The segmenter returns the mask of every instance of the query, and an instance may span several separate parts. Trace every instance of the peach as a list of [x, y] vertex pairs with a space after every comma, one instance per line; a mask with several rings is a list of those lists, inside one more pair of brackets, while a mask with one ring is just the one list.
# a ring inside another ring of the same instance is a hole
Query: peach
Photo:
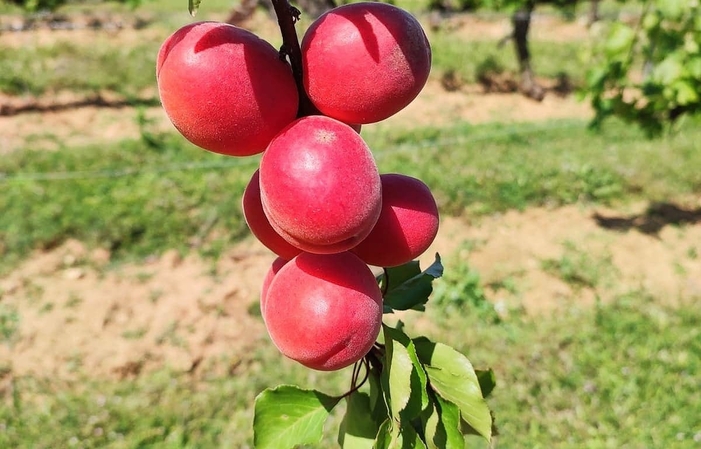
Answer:
[[303, 253], [282, 267], [274, 277], [267, 290], [264, 317], [270, 338], [282, 354], [310, 368], [325, 371], [337, 370], [349, 366], [361, 359], [372, 347], [380, 331], [383, 310], [381, 292], [371, 270], [355, 254], [344, 252], [330, 255]]
[[261, 315], [265, 321], [265, 307], [266, 303], [267, 291], [272, 281], [281, 268], [289, 261], [281, 257], [277, 257], [272, 263], [265, 276], [262, 283], [260, 299], [260, 305]]
[[246, 222], [254, 236], [265, 246], [273, 252], [284, 259], [289, 260], [293, 258], [301, 252], [301, 250], [292, 245], [280, 236], [273, 228], [265, 215], [261, 201], [261, 197], [259, 181], [259, 170], [256, 170], [244, 191], [242, 198], [242, 210]]
[[400, 174], [382, 174], [381, 178], [382, 186], [382, 211], [375, 226], [366, 239], [359, 243], [352, 251], [368, 264], [383, 267], [397, 266], [408, 262], [421, 255], [431, 244], [437, 235], [439, 223], [439, 214], [435, 200], [428, 186], [419, 179]]
[[264, 153], [260, 163], [260, 179], [261, 199], [264, 211], [273, 229], [286, 240], [303, 251], [321, 254], [337, 253], [350, 249], [366, 237], [378, 219], [381, 209], [381, 185], [379, 173], [371, 152], [360, 135], [346, 124], [325, 116], [308, 116], [296, 120], [275, 137]]
[[184, 26], [168, 37], [159, 50], [156, 70], [158, 89], [163, 108], [174, 125], [189, 141], [209, 151], [234, 156], [245, 156], [262, 152], [276, 133], [296, 118], [299, 100], [296, 85], [289, 65], [280, 59], [277, 50], [251, 32], [225, 23], [199, 22]]
[[301, 45], [304, 74], [304, 87], [310, 99], [321, 113], [347, 123], [367, 124], [384, 120], [407, 106], [419, 93], [427, 81], [431, 66], [431, 51], [429, 42], [419, 22], [407, 11], [389, 4], [377, 2], [362, 2], [341, 6], [328, 11], [313, 22], [304, 35]]

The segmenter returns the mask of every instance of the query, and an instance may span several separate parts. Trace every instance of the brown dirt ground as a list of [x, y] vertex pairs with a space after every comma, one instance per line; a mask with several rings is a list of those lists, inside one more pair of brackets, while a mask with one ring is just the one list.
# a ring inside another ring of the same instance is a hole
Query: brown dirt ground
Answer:
[[[191, 256], [182, 258], [172, 250], [149, 261], [108, 268], [109, 252], [99, 249], [91, 251], [75, 240], [49, 252], [37, 253], [0, 282], [0, 303], [18, 311], [20, 321], [18, 334], [11, 344], [0, 346], [0, 362], [15, 375], [35, 375], [68, 378], [81, 373], [123, 378], [165, 366], [186, 372], [201, 368], [227, 370], [222, 361], [242, 357], [267, 338], [261, 319], [256, 314], [259, 286], [273, 256], [257, 242], [250, 239], [230, 249], [216, 264]], [[438, 238], [421, 260], [426, 267], [435, 252], [441, 253], [447, 271], [464, 262], [478, 271], [487, 289], [486, 293], [505, 317], [512, 313], [550, 313], [565, 308], [590, 306], [599, 297], [603, 302], [630, 292], [643, 291], [669, 304], [701, 299], [701, 223], [685, 226], [663, 226], [658, 234], [647, 234], [634, 228], [623, 232], [599, 227], [594, 212], [608, 218], [641, 215], [644, 204], [626, 211], [576, 206], [553, 209], [538, 208], [492, 216], [472, 222], [455, 218], [443, 218]], [[589, 285], [578, 286], [543, 266], [546, 260], [559, 260], [568, 254], [584, 258], [577, 264], [593, 274]], [[511, 290], [495, 287], [507, 279], [515, 287]]]
[[[256, 314], [259, 285], [273, 256], [251, 238], [231, 248], [215, 263], [192, 256], [182, 258], [172, 250], [141, 263], [111, 264], [108, 250], [87, 248], [78, 241], [70, 241], [52, 251], [36, 253], [0, 281], [0, 305], [7, 310], [16, 310], [19, 317], [18, 331], [10, 343], [0, 345], [0, 372], [18, 375], [55, 376], [68, 379], [83, 374], [122, 378], [165, 366], [182, 371], [196, 371], [205, 367], [223, 369], [267, 339], [262, 321]], [[667, 303], [701, 298], [701, 221], [685, 225], [662, 225], [657, 233], [646, 233], [639, 224], [647, 204], [637, 204], [623, 211], [572, 205], [557, 209], [537, 208], [476, 219], [443, 218], [438, 238], [422, 260], [428, 264], [434, 252], [441, 252], [447, 271], [464, 261], [478, 271], [487, 288], [486, 294], [507, 318], [509, 313], [549, 313], [565, 307], [589, 306], [598, 298], [605, 302], [630, 291], [644, 291]], [[448, 93], [437, 83], [431, 83], [411, 106], [386, 122], [388, 126], [410, 127], [417, 122], [440, 127], [455, 121], [517, 121], [589, 116], [589, 109], [572, 98], [552, 96], [537, 104], [517, 94], [483, 95], [470, 88]], [[0, 117], [0, 153], [13, 151], [30, 143], [38, 148], [54, 149], [57, 138], [69, 145], [108, 140], [117, 136], [138, 136], [134, 110], [87, 107], [68, 111]], [[591, 275], [583, 286], [565, 280], [560, 272], [546, 268], [546, 261], [558, 261], [567, 256]], [[501, 36], [501, 24], [481, 24], [467, 20], [457, 28], [479, 36]], [[630, 218], [631, 229], [612, 230], [600, 226], [594, 216]], [[568, 24], [550, 27], [549, 32], [577, 37], [582, 25]], [[165, 130], [171, 126], [159, 107], [147, 111]], [[701, 203], [693, 199], [686, 206], [697, 209]], [[508, 279], [514, 288], [499, 288]], [[54, 137], [41, 134], [51, 128]]]

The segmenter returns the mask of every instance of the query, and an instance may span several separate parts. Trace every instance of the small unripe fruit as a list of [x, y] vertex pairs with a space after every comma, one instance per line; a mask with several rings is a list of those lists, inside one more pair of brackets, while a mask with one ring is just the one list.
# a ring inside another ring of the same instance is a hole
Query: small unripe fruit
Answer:
[[264, 314], [266, 326], [272, 341], [284, 355], [312, 369], [327, 371], [344, 368], [360, 360], [372, 347], [380, 331], [383, 310], [381, 292], [371, 270], [356, 256], [348, 252], [329, 255], [301, 254], [281, 268], [274, 277], [266, 293]]
[[265, 246], [279, 256], [289, 261], [302, 251], [292, 245], [279, 235], [273, 228], [265, 215], [261, 201], [261, 197], [259, 181], [259, 170], [256, 170], [244, 191], [242, 199], [242, 209], [245, 220], [254, 236]]
[[209, 151], [235, 156], [245, 156], [262, 152], [276, 133], [296, 118], [298, 106], [298, 94], [290, 66], [280, 59], [277, 51], [268, 43], [249, 31], [225, 23], [199, 22], [184, 26], [171, 35], [162, 45], [158, 54], [156, 71], [159, 94], [165, 111], [176, 128], [191, 142]]
[[376, 225], [366, 239], [359, 243], [352, 251], [368, 264], [383, 267], [389, 267], [401, 265], [416, 258], [426, 251], [437, 235], [439, 223], [439, 214], [435, 200], [427, 185], [418, 179], [400, 174], [382, 174], [381, 178], [382, 184], [382, 211]]
[[347, 123], [373, 123], [386, 119], [408, 105], [419, 93], [427, 81], [431, 66], [431, 52], [430, 45], [420, 24], [411, 14], [400, 8], [381, 2], [360, 2], [346, 5], [332, 9], [321, 16], [308, 28], [301, 43], [305, 90], [316, 108], [324, 114]]
[[324, 116], [309, 116], [296, 120], [274, 138], [264, 153], [260, 163], [260, 184], [262, 205], [272, 227], [286, 240], [304, 251], [321, 254], [332, 254], [350, 249], [367, 236], [378, 219], [381, 208], [381, 186], [379, 173], [371, 152], [359, 134], [346, 124]]

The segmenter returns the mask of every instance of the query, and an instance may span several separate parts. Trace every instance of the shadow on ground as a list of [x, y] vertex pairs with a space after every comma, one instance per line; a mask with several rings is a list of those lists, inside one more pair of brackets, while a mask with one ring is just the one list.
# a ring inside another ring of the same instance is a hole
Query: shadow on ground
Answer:
[[97, 95], [64, 102], [56, 102], [32, 99], [34, 100], [24, 101], [18, 104], [0, 104], [0, 117], [8, 116], [12, 116], [25, 113], [36, 113], [57, 112], [81, 108], [90, 106], [104, 108], [115, 108], [115, 109], [132, 107], [147, 106], [155, 107], [161, 104], [158, 98], [128, 98], [124, 99], [120, 98], [110, 99], [98, 94]]
[[680, 207], [673, 203], [663, 202], [661, 203], [654, 203], [649, 206], [645, 212], [627, 217], [607, 217], [595, 212], [592, 217], [600, 227], [621, 232], [627, 231], [631, 229], [636, 229], [641, 232], [650, 235], [657, 236], [663, 227], [670, 225], [689, 225], [701, 223], [701, 207], [693, 209], [687, 209]]

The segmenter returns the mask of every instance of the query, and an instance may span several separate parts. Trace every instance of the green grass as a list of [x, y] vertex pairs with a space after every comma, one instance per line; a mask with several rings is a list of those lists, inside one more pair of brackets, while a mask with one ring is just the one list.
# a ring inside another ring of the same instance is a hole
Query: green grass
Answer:
[[[698, 303], [667, 309], [643, 293], [632, 293], [611, 304], [585, 310], [574, 309], [552, 316], [532, 318], [518, 316], [494, 325], [467, 310], [452, 313], [429, 307], [429, 318], [435, 322], [429, 337], [448, 343], [465, 352], [477, 367], [493, 367], [497, 377], [497, 387], [489, 401], [496, 414], [499, 448], [696, 448], [701, 437], [701, 389], [701, 332], [698, 327], [701, 311]], [[252, 447], [252, 402], [260, 390], [286, 382], [335, 394], [341, 394], [349, 381], [350, 372], [330, 373], [312, 372], [283, 359], [265, 338], [246, 359], [230, 361], [236, 367], [231, 375], [206, 377], [198, 381], [166, 370], [134, 380], [108, 381], [87, 378], [71, 383], [27, 377], [14, 379], [0, 410], [0, 447], [35, 449], [63, 447], [102, 448], [237, 448]], [[336, 413], [327, 429], [323, 443], [309, 447], [333, 448], [339, 417]], [[477, 440], [469, 447], [484, 447]], [[411, 319], [406, 330], [411, 333]]]
[[563, 255], [556, 259], [547, 259], [542, 261], [541, 265], [544, 271], [548, 272], [556, 276], [576, 289], [587, 288], [596, 289], [604, 284], [607, 288], [615, 279], [617, 274], [612, 262], [610, 254], [594, 256], [585, 250], [579, 249], [571, 242], [565, 242]]
[[679, 308], [666, 308], [658, 304], [660, 298], [651, 298], [642, 292], [635, 292], [618, 299], [615, 304], [586, 310], [573, 309], [559, 315], [504, 322], [491, 328], [478, 324], [466, 324], [465, 314], [451, 316], [442, 324], [447, 329], [471, 329], [459, 335], [449, 333], [442, 336], [445, 341], [455, 344], [477, 363], [493, 366], [499, 383], [490, 404], [496, 412], [501, 435], [498, 447], [513, 448], [525, 447], [538, 448], [569, 447], [573, 448], [636, 447], [656, 448], [675, 447], [696, 447], [701, 436], [701, 417], [694, 411], [701, 407], [701, 391], [697, 388], [701, 377], [701, 333], [694, 323], [699, 317], [698, 304], [687, 304]]
[[545, 123], [472, 125], [462, 123], [447, 129], [419, 129], [375, 135], [368, 130], [368, 140], [375, 149], [382, 171], [400, 171], [420, 177], [433, 189], [443, 210], [455, 214], [465, 213], [480, 214], [536, 205], [557, 205], [585, 202], [607, 203], [645, 198], [654, 200], [692, 194], [701, 190], [701, 176], [695, 168], [701, 163], [701, 146], [698, 142], [698, 132], [692, 124], [676, 135], [660, 140], [646, 140], [639, 130], [612, 122], [602, 133], [589, 132], [582, 121], [553, 121]]
[[[110, 249], [116, 254], [142, 256], [169, 248], [187, 249], [192, 238], [206, 237], [212, 225], [224, 230], [227, 240], [237, 240], [247, 231], [240, 212], [240, 196], [256, 164], [255, 159], [243, 160], [226, 159], [186, 145], [181, 138], [168, 136], [162, 143], [168, 150], [151, 149], [142, 141], [126, 141], [111, 145], [100, 145], [70, 149], [64, 148], [56, 152], [34, 151], [20, 151], [6, 157], [0, 170], [10, 176], [14, 173], [35, 173], [27, 177], [6, 180], [2, 186], [4, 211], [0, 234], [6, 262], [33, 248], [54, 246], [70, 235], [92, 244]], [[242, 167], [206, 168], [224, 162], [241, 162]], [[57, 178], [31, 179], [48, 171], [54, 172]], [[60, 179], [65, 172], [73, 173], [75, 178]]]
[[135, 96], [145, 89], [155, 87], [155, 60], [160, 42], [144, 42], [132, 47], [122, 47], [110, 45], [108, 40], [98, 40], [90, 45], [86, 43], [61, 41], [49, 46], [23, 47], [18, 48], [0, 47], [0, 91], [13, 95], [36, 95], [64, 90], [89, 93], [107, 90], [129, 97]]
[[[19, 315], [16, 307], [4, 304], [0, 304], [0, 344], [11, 344], [14, 340], [16, 338], [19, 327]], [[2, 291], [0, 291], [0, 295], [2, 295]]]
[[[240, 210], [240, 196], [257, 164], [257, 158], [235, 159], [204, 152], [174, 135], [151, 135], [151, 146], [141, 139], [49, 151], [20, 150], [0, 158], [0, 255], [6, 268], [35, 248], [50, 248], [71, 237], [112, 250], [115, 257], [143, 256], [172, 248], [188, 250], [193, 239], [206, 242], [198, 249], [215, 254], [222, 247], [248, 234]], [[613, 124], [601, 134], [589, 132], [583, 122], [550, 122], [541, 124], [479, 125], [458, 124], [447, 129], [423, 128], [402, 131], [368, 128], [363, 132], [376, 155], [381, 172], [400, 172], [421, 178], [431, 187], [443, 213], [477, 215], [538, 205], [557, 205], [587, 202], [605, 204], [643, 199], [664, 201], [701, 192], [701, 146], [701, 129], [691, 124], [674, 136], [650, 142], [636, 129]]]
[[350, 381], [348, 370], [336, 373], [313, 372], [282, 357], [267, 339], [263, 339], [244, 359], [227, 359], [223, 361], [230, 366], [230, 375], [207, 375], [201, 379], [194, 379], [190, 375], [164, 370], [132, 380], [116, 381], [98, 380], [88, 376], [72, 382], [59, 381], [30, 377], [15, 379], [12, 385], [12, 395], [0, 396], [5, 401], [0, 409], [0, 447], [33, 449], [66, 447], [99, 448], [105, 447], [116, 448], [158, 447], [171, 448], [243, 448], [251, 444], [254, 397], [265, 388], [283, 383], [314, 386], [331, 394], [342, 394]]

